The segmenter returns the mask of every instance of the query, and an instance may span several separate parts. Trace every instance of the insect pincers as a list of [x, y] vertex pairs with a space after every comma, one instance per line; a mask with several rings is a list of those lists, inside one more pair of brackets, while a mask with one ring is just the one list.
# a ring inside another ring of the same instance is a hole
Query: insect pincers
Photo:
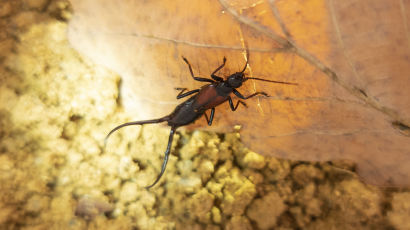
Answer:
[[[223, 62], [211, 75], [212, 79], [199, 77], [195, 77], [193, 73], [192, 68], [188, 60], [184, 57], [182, 57], [188, 66], [192, 78], [197, 81], [210, 83], [197, 89], [186, 92], [187, 88], [175, 88], [180, 91], [176, 98], [179, 99], [192, 95], [191, 97], [177, 106], [171, 114], [158, 119], [128, 122], [120, 125], [111, 130], [105, 138], [105, 144], [110, 135], [119, 129], [131, 125], [139, 125], [166, 122], [171, 128], [167, 146], [161, 170], [155, 181], [150, 185], [146, 187], [148, 189], [154, 186], [161, 178], [165, 171], [169, 156], [175, 131], [179, 127], [191, 124], [204, 115], [209, 127], [212, 123], [215, 112], [215, 107], [227, 101], [228, 101], [232, 111], [236, 110], [240, 104], [247, 106], [245, 102], [238, 100], [235, 106], [230, 95], [233, 93], [239, 98], [245, 100], [258, 95], [268, 96], [268, 94], [264, 92], [256, 92], [248, 96], [243, 96], [237, 89], [246, 81], [250, 79], [274, 83], [293, 85], [298, 85], [295, 83], [276, 81], [251, 77], [245, 77], [244, 71], [247, 69], [248, 61], [246, 62], [245, 66], [241, 72], [237, 72], [229, 76], [226, 80], [216, 75], [219, 70], [223, 68], [226, 62], [226, 58], [224, 57]], [[206, 113], [206, 111], [210, 109], [211, 110], [209, 119]]]

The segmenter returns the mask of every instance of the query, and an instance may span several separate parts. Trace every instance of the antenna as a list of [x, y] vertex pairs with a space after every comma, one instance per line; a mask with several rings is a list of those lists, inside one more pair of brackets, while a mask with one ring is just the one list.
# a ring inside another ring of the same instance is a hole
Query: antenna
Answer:
[[281, 81], [277, 81], [264, 79], [252, 77], [251, 77], [244, 78], [244, 81], [248, 81], [246, 80], [250, 79], [262, 81], [264, 81], [268, 82], [281, 84], [294, 85], [298, 85], [297, 83], [285, 82]]

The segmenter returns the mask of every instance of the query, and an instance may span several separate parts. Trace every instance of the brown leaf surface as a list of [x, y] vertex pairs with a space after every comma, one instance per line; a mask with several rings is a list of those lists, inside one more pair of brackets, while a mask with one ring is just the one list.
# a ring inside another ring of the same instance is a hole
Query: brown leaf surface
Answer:
[[[410, 44], [409, 19], [410, 1], [358, 0], [336, 1], [332, 0], [266, 1], [238, 1], [234, 0], [202, 1], [163, 0], [145, 1], [72, 0], [75, 15], [71, 23], [69, 33], [72, 44], [80, 51], [121, 74], [123, 78], [122, 101], [125, 107], [139, 119], [158, 118], [170, 113], [177, 103], [175, 87], [198, 88], [202, 83], [193, 81], [180, 55], [187, 57], [193, 65], [195, 74], [205, 77], [221, 64], [223, 56], [228, 57], [227, 65], [218, 75], [225, 76], [242, 69], [245, 63], [244, 44], [248, 44], [250, 52], [248, 75], [282, 81], [297, 82], [299, 86], [290, 86], [248, 81], [240, 90], [244, 96], [259, 90], [267, 92], [273, 97], [265, 98], [261, 97], [247, 102], [249, 108], [241, 108], [233, 113], [226, 104], [217, 108], [213, 128], [219, 131], [231, 131], [236, 124], [242, 125], [241, 136], [251, 149], [264, 154], [301, 160], [321, 160], [346, 159], [356, 162], [361, 176], [370, 183], [389, 186], [410, 186], [410, 67], [409, 62]], [[202, 119], [192, 127], [207, 127]]]

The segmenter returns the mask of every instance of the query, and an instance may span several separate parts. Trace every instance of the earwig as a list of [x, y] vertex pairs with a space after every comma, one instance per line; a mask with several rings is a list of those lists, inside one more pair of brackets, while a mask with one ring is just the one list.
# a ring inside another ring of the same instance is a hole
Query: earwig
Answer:
[[[186, 92], [187, 88], [175, 88], [180, 91], [176, 98], [179, 99], [192, 95], [191, 97], [177, 106], [171, 114], [158, 119], [139, 121], [130, 122], [122, 124], [116, 127], [109, 132], [105, 139], [105, 143], [110, 136], [116, 131], [126, 126], [150, 124], [165, 122], [171, 127], [167, 146], [161, 170], [155, 181], [150, 185], [146, 187], [148, 189], [154, 186], [160, 179], [165, 172], [172, 144], [174, 134], [177, 128], [183, 126], [193, 123], [203, 115], [207, 121], [208, 125], [211, 126], [215, 113], [215, 107], [227, 101], [228, 101], [232, 111], [236, 111], [240, 103], [246, 107], [247, 107], [246, 103], [240, 100], [238, 100], [235, 106], [230, 95], [233, 93], [240, 99], [245, 100], [260, 95], [268, 97], [268, 94], [264, 92], [256, 92], [248, 96], [243, 96], [237, 89], [246, 81], [250, 79], [274, 83], [292, 85], [297, 85], [297, 83], [270, 80], [252, 77], [245, 77], [244, 71], [246, 70], [248, 63], [248, 59], [241, 72], [237, 72], [229, 76], [226, 80], [216, 75], [217, 72], [225, 66], [226, 60], [224, 56], [223, 64], [210, 74], [212, 79], [199, 77], [195, 77], [193, 73], [192, 68], [188, 60], [184, 57], [182, 57], [188, 66], [192, 78], [197, 81], [210, 83], [201, 87], [201, 88]], [[209, 119], [206, 113], [206, 111], [210, 109], [211, 110]]]

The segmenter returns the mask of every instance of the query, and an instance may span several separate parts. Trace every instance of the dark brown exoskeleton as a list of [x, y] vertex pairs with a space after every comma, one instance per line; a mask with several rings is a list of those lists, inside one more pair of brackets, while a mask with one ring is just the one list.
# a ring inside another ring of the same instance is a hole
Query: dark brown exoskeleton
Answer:
[[[269, 80], [251, 77], [245, 77], [244, 71], [247, 69], [248, 61], [246, 62], [245, 66], [241, 72], [237, 72], [231, 75], [225, 80], [221, 77], [214, 75], [226, 64], [226, 58], [223, 59], [223, 64], [216, 69], [211, 75], [212, 79], [197, 77], [194, 76], [191, 65], [185, 57], [182, 57], [187, 64], [191, 75], [194, 80], [204, 82], [210, 82], [199, 89], [197, 89], [183, 93], [187, 88], [175, 88], [182, 91], [177, 96], [177, 100], [193, 94], [190, 98], [177, 106], [172, 113], [164, 117], [157, 119], [131, 122], [125, 123], [116, 127], [109, 132], [105, 140], [106, 141], [112, 133], [123, 127], [133, 125], [139, 125], [155, 123], [167, 122], [171, 129], [163, 163], [161, 171], [156, 180], [151, 185], [146, 187], [147, 189], [152, 187], [158, 182], [165, 171], [172, 144], [174, 133], [178, 127], [187, 125], [192, 123], [204, 115], [210, 127], [212, 124], [215, 112], [215, 107], [227, 101], [228, 101], [232, 111], [236, 110], [240, 104], [247, 106], [244, 101], [238, 100], [235, 106], [230, 96], [232, 92], [239, 98], [245, 100], [258, 95], [269, 96], [264, 92], [257, 92], [245, 97], [236, 88], [240, 87], [242, 83], [250, 79], [275, 83], [293, 85], [298, 85], [295, 83]], [[208, 117], [205, 111], [211, 109], [210, 117]]]

